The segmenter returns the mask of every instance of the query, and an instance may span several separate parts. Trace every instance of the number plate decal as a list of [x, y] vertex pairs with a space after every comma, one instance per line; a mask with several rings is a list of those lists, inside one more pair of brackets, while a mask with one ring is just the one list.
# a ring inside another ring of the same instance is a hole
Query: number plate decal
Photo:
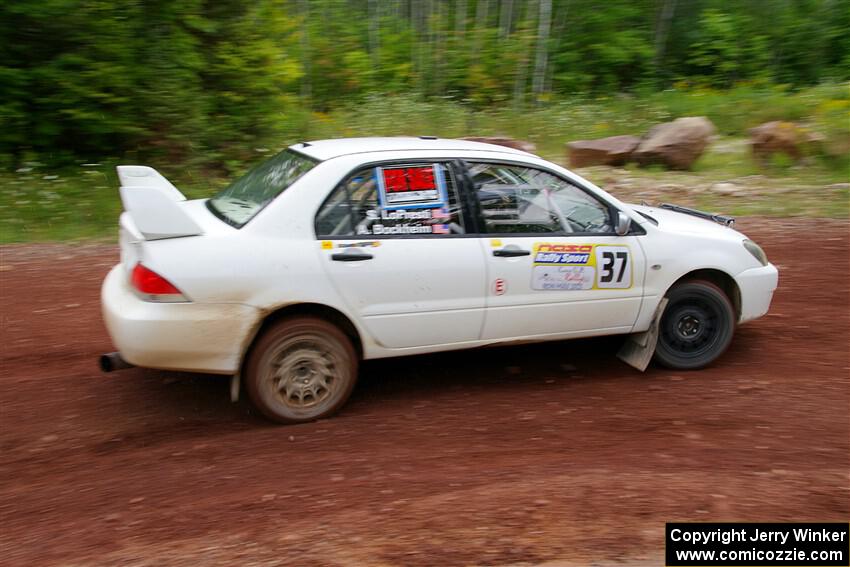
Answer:
[[628, 247], [624, 246], [596, 245], [595, 250], [596, 261], [598, 268], [598, 273], [596, 285], [597, 289], [627, 289], [632, 287], [632, 263]]

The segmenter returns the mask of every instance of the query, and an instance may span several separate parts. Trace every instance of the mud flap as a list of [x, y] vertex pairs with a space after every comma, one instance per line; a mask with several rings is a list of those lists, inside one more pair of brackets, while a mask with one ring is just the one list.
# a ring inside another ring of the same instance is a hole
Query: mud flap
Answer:
[[656, 309], [648, 331], [630, 335], [617, 354], [622, 361], [642, 372], [645, 371], [653, 356], [658, 339], [660, 322], [661, 316], [668, 302], [668, 298], [663, 298]]

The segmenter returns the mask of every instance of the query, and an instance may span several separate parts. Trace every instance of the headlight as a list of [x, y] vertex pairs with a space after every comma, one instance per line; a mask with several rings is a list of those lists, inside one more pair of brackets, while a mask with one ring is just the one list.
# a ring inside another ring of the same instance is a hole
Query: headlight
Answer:
[[768, 265], [768, 260], [766, 255], [762, 248], [753, 241], [748, 239], [743, 240], [743, 245], [746, 249], [749, 252], [764, 266]]

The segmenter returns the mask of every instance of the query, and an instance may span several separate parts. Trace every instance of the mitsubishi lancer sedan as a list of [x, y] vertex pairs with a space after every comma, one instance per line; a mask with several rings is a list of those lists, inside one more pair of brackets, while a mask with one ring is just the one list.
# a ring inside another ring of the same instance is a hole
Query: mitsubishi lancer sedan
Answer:
[[568, 170], [529, 153], [483, 143], [427, 137], [322, 140], [295, 144], [251, 170], [211, 199], [189, 200], [156, 170], [141, 166], [118, 166], [124, 210], [120, 218], [120, 263], [107, 275], [102, 288], [102, 313], [117, 351], [100, 359], [104, 370], [133, 366], [238, 376], [256, 407], [272, 420], [291, 423], [327, 417], [343, 405], [354, 387], [360, 361], [524, 341], [545, 341], [605, 335], [631, 335], [658, 364], [678, 369], [697, 369], [712, 363], [728, 348], [736, 326], [766, 314], [779, 276], [759, 246], [731, 227], [732, 219], [672, 205], [653, 207], [626, 204]]

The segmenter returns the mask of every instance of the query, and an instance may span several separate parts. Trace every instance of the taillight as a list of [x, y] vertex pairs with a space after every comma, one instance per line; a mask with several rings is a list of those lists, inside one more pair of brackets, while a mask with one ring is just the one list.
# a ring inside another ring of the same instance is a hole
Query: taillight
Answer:
[[148, 301], [165, 302], [184, 302], [189, 300], [169, 281], [155, 272], [139, 263], [134, 268], [131, 275], [131, 284], [142, 297]]

